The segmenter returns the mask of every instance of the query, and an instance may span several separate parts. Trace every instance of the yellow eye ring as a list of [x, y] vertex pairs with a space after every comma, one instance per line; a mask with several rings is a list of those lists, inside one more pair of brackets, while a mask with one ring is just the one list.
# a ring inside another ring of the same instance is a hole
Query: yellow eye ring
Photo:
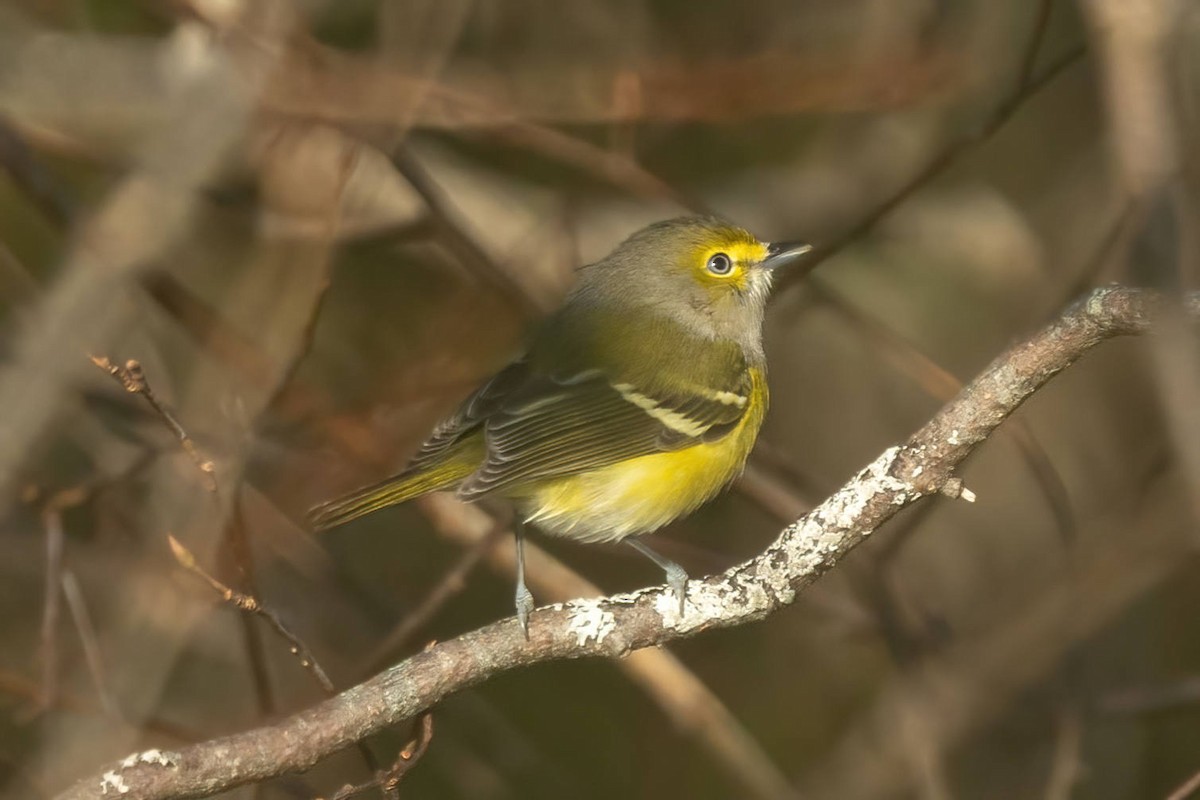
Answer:
[[711, 274], [722, 277], [728, 276], [733, 270], [733, 264], [732, 259], [725, 253], [719, 252], [710, 256], [705, 264], [706, 268]]

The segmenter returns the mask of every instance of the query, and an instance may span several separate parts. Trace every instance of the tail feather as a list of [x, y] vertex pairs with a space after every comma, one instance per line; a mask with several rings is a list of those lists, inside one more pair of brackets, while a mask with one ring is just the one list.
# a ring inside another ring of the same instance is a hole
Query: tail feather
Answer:
[[451, 488], [476, 469], [474, 462], [449, 461], [430, 466], [420, 470], [406, 471], [312, 508], [307, 516], [314, 531], [322, 531], [341, 525], [385, 507], [404, 502], [430, 492]]

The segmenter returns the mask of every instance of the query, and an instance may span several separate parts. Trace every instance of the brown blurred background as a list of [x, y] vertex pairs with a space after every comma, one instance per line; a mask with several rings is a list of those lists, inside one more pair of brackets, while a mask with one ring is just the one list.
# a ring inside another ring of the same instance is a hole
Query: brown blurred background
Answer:
[[[1200, 9], [1185, 0], [844, 0], [487, 2], [467, 0], [9, 0], [0, 7], [0, 782], [5, 798], [46, 797], [110, 759], [248, 728], [319, 701], [323, 690], [269, 625], [241, 614], [171, 557], [168, 532], [213, 576], [269, 605], [342, 689], [424, 646], [511, 613], [511, 577], [428, 521], [429, 504], [390, 509], [316, 539], [302, 527], [305, 508], [399, 467], [442, 414], [519, 348], [522, 332], [563, 295], [573, 270], [647, 222], [700, 209], [726, 215], [766, 239], [805, 238], [818, 246], [811, 274], [780, 286], [767, 319], [773, 407], [744, 482], [655, 541], [698, 576], [758, 553], [784, 524], [928, 418], [967, 379], [1090, 287], [1114, 280], [1172, 291], [1194, 286]], [[1200, 586], [1195, 579], [1200, 480], [1196, 340], [1181, 324], [1150, 340], [1110, 342], [1051, 383], [981, 448], [962, 474], [978, 503], [927, 499], [878, 533], [784, 612], [758, 625], [704, 635], [669, 648], [726, 709], [742, 758], [713, 749], [712, 714], [689, 726], [625, 671], [607, 662], [555, 663], [507, 674], [438, 706], [430, 748], [400, 786], [408, 798], [1164, 798], [1200, 769]], [[657, 583], [660, 573], [628, 548], [535, 541], [607, 592]], [[370, 774], [353, 749], [298, 774], [225, 796], [321, 798]], [[150, 387], [196, 445], [191, 457], [153, 408], [87, 360], [139, 361]], [[385, 766], [411, 736], [407, 727], [366, 743]], [[412, 616], [435, 588], [449, 596], [418, 626]]]

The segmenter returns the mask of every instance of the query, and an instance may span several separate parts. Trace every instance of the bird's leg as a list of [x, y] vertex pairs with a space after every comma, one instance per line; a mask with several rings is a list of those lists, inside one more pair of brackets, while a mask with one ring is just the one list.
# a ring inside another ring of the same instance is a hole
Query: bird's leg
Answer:
[[524, 521], [519, 514], [514, 517], [513, 525], [516, 554], [516, 578], [515, 601], [516, 615], [526, 638], [529, 639], [529, 624], [528, 619], [535, 606], [533, 597], [525, 582], [524, 539]]
[[678, 564], [661, 555], [642, 542], [634, 538], [630, 538], [625, 540], [630, 546], [650, 559], [664, 571], [666, 582], [678, 597], [680, 614], [684, 612], [686, 596], [686, 585], [689, 579], [687, 572]]

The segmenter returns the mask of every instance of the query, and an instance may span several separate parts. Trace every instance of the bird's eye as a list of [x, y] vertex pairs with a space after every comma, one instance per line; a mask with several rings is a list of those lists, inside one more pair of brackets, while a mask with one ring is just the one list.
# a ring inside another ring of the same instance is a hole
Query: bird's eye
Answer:
[[706, 264], [706, 269], [711, 273], [718, 276], [724, 276], [729, 275], [732, 270], [733, 266], [731, 258], [725, 253], [718, 252], [710, 257]]

